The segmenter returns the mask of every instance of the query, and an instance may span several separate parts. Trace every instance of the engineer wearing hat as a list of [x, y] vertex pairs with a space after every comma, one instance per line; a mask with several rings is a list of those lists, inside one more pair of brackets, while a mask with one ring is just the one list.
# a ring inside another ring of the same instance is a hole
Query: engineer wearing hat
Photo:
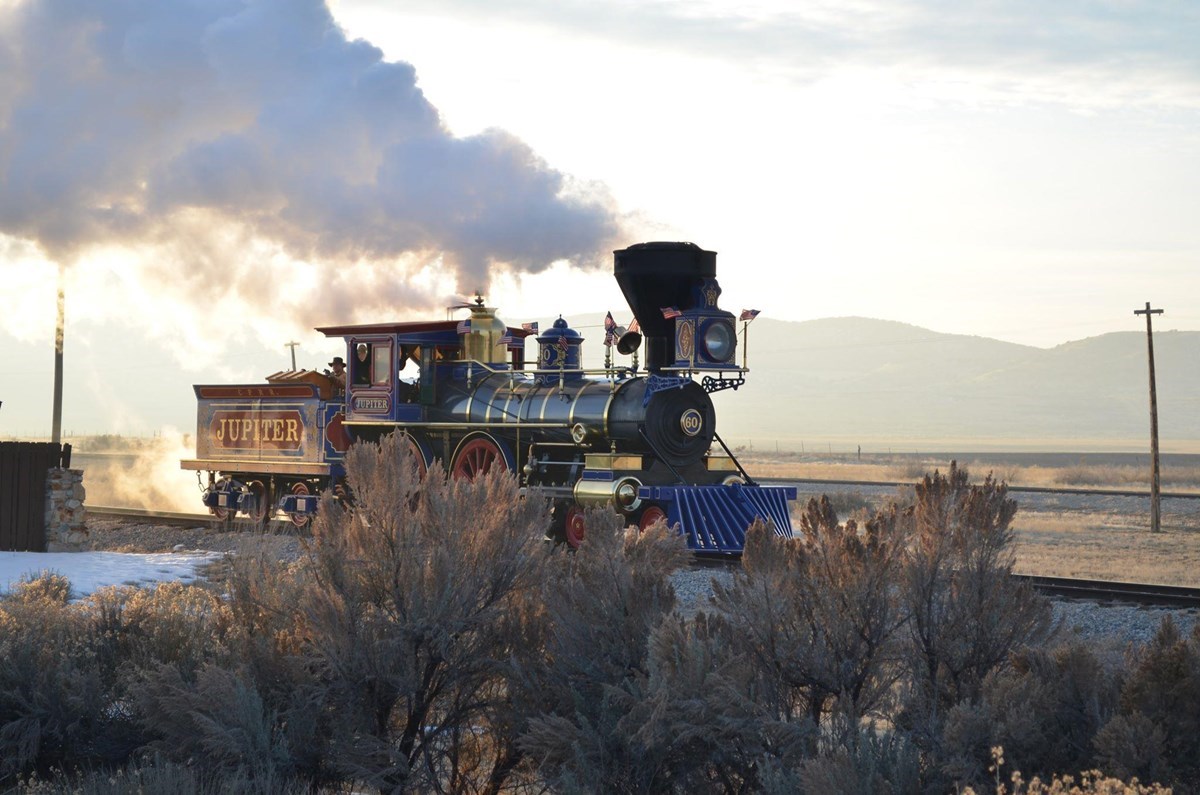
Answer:
[[329, 364], [331, 371], [328, 376], [334, 381], [335, 387], [336, 394], [343, 394], [345, 390], [345, 363], [342, 357], [336, 355]]

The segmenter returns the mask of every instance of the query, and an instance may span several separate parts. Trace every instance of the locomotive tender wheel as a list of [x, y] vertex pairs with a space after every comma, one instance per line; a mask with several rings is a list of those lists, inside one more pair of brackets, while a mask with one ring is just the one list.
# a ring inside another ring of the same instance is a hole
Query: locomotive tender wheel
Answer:
[[[299, 529], [307, 527], [311, 520], [311, 514], [294, 513], [290, 513], [289, 517], [294, 526]], [[290, 492], [295, 495], [307, 495], [311, 493], [306, 482], [300, 481], [293, 484]]]
[[639, 531], [643, 532], [659, 521], [666, 521], [666, 513], [658, 506], [652, 505], [644, 509], [638, 522]]
[[261, 481], [255, 480], [247, 484], [248, 491], [255, 498], [255, 507], [253, 511], [248, 512], [250, 521], [257, 527], [261, 528], [266, 524], [270, 514], [270, 489]]
[[490, 438], [483, 436], [479, 436], [464, 442], [455, 453], [454, 462], [451, 468], [451, 474], [455, 477], [464, 477], [470, 480], [487, 473], [493, 466], [507, 467], [504, 455], [496, 443]]
[[565, 541], [571, 549], [578, 549], [585, 539], [586, 529], [584, 518], [584, 510], [577, 505], [572, 505], [567, 511], [565, 519]]

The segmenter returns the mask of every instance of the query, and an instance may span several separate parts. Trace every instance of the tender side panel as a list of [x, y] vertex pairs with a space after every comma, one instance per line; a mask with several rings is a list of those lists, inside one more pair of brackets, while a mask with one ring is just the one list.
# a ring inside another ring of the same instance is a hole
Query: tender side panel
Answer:
[[309, 385], [262, 387], [196, 387], [198, 402], [197, 429], [197, 460], [232, 462], [321, 463], [325, 444], [323, 430], [326, 424], [317, 390]]

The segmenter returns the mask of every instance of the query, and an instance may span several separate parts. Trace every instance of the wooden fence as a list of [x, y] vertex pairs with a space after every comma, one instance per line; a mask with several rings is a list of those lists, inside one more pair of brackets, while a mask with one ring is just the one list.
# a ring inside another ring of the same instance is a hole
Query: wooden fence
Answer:
[[51, 443], [0, 442], [0, 551], [46, 551], [45, 530], [46, 484], [48, 469], [70, 466], [71, 446]]

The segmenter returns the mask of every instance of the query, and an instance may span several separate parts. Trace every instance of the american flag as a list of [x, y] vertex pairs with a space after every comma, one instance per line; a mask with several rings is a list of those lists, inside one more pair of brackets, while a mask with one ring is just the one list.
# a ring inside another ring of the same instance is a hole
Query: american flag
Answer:
[[640, 332], [640, 327], [636, 317], [630, 322], [627, 328], [627, 332]]
[[516, 348], [523, 347], [524, 342], [523, 339], [517, 337], [511, 334], [506, 334], [499, 339], [499, 343], [510, 348]]
[[568, 351], [568, 343], [567, 339], [565, 335], [560, 335], [557, 340], [556, 344], [559, 350], [564, 353]]
[[760, 310], [754, 309], [743, 309], [738, 320], [745, 321], [753, 320], [760, 312]]
[[616, 325], [615, 321], [613, 317], [610, 312], [608, 312], [604, 321], [604, 326], [605, 330], [610, 332], [615, 329]]
[[522, 323], [522, 329], [537, 334], [539, 330], [539, 325], [537, 321], [533, 322]]
[[458, 323], [456, 331], [460, 335], [464, 335], [470, 332], [470, 319], [464, 319]]
[[608, 312], [604, 320], [605, 336], [604, 341], [604, 345], [610, 347], [615, 343], [615, 334], [616, 324], [610, 312]]
[[681, 316], [682, 312], [676, 307], [672, 306], [673, 307], [662, 307], [660, 310], [664, 319], [673, 319]]

